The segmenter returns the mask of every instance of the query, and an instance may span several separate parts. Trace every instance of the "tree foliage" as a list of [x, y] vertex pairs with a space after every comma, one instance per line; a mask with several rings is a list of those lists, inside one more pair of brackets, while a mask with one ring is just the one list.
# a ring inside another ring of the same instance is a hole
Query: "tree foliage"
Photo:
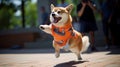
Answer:
[[[0, 7], [0, 30], [4, 29], [8, 29], [21, 28], [22, 26], [22, 18], [21, 14], [18, 16], [15, 15], [16, 11], [19, 11], [17, 10], [21, 11], [21, 7], [23, 6], [19, 5], [19, 6], [14, 4], [14, 3], [12, 2], [16, 0], [1, 0]], [[35, 27], [37, 23], [36, 24], [37, 20], [36, 22], [37, 18], [37, 8], [36, 3], [31, 3], [31, 0], [25, 0], [25, 7], [24, 5], [25, 13], [25, 18], [26, 22], [25, 20], [25, 26], [30, 27]], [[18, 0], [21, 1], [23, 0]]]
[[16, 13], [16, 7], [15, 6], [11, 1], [7, 0], [1, 0], [0, 7], [0, 29], [6, 29], [10, 28], [11, 23], [11, 19], [14, 13], [15, 11]]
[[29, 1], [28, 1], [25, 7], [25, 14], [26, 18], [25, 16], [26, 22], [27, 27], [35, 27], [37, 24], [37, 10], [36, 3], [32, 3]]

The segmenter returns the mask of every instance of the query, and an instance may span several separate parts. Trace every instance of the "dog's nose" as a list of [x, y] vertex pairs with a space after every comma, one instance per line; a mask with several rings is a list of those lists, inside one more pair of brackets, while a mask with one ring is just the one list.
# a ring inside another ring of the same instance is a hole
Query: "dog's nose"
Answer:
[[56, 14], [52, 14], [53, 18], [55, 15]]

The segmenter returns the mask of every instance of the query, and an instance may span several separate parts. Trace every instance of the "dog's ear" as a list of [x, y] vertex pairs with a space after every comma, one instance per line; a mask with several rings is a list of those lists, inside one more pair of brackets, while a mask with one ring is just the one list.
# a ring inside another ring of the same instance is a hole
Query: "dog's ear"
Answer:
[[71, 12], [73, 8], [73, 4], [68, 5], [67, 7], [65, 7], [68, 12], [71, 13]]
[[51, 12], [53, 10], [54, 6], [55, 5], [51, 4]]

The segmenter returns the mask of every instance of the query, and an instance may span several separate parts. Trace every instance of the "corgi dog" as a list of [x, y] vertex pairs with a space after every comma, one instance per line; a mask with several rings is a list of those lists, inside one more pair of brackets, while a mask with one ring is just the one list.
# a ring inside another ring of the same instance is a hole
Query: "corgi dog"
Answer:
[[73, 5], [71, 4], [66, 7], [55, 7], [52, 3], [51, 6], [51, 11], [50, 18], [51, 24], [49, 25], [40, 25], [39, 28], [43, 31], [47, 33], [52, 35], [54, 39], [53, 42], [53, 46], [55, 49], [55, 55], [57, 59], [60, 55], [60, 49], [63, 49], [67, 51], [69, 50], [74, 53], [76, 54], [78, 60], [79, 60], [83, 59], [81, 57], [81, 52], [82, 52], [86, 51], [89, 45], [89, 40], [88, 36], [84, 36], [82, 37], [81, 33], [80, 33], [75, 30], [74, 29], [72, 26], [72, 18], [70, 14], [73, 8]]

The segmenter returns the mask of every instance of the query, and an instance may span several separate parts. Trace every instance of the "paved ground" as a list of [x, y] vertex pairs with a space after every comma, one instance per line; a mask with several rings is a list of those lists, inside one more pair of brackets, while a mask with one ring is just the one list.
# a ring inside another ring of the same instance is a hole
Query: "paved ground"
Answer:
[[55, 58], [54, 54], [54, 50], [52, 49], [48, 49], [44, 50], [46, 49], [40, 50], [41, 49], [37, 50], [37, 49], [35, 50], [23, 49], [21, 50], [0, 50], [0, 67], [120, 67], [120, 51], [119, 49], [115, 50], [107, 51], [101, 51], [97, 52], [89, 53], [82, 54], [83, 61], [82, 59], [82, 61], [78, 61], [75, 55], [74, 54], [69, 52], [67, 53], [62, 52], [60, 57], [59, 58]]

